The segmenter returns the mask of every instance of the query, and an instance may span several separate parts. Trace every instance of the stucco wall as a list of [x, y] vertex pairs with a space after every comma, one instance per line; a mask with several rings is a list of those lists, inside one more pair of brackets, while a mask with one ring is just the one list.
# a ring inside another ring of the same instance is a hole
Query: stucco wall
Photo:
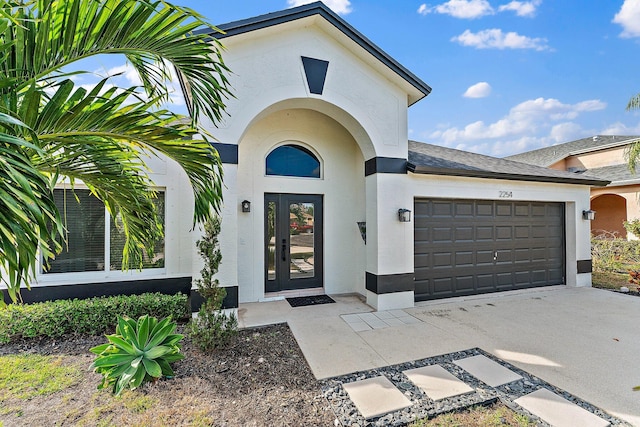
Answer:
[[[324, 275], [325, 289], [327, 293], [364, 292], [364, 246], [356, 222], [365, 220], [364, 177], [364, 159], [356, 142], [346, 130], [332, 119], [313, 110], [280, 110], [255, 123], [240, 141], [237, 183], [237, 206], [244, 198], [252, 202], [251, 213], [241, 213], [236, 206], [237, 226], [237, 266], [240, 302], [264, 299], [264, 193], [287, 193], [320, 194], [324, 196]], [[322, 174], [320, 179], [272, 176], [265, 176], [265, 159], [269, 152], [283, 144], [297, 144], [309, 148], [321, 160]], [[223, 260], [234, 245], [228, 241], [234, 237], [229, 235], [224, 244]]]
[[622, 164], [625, 164], [624, 155], [625, 146], [619, 147], [571, 156], [566, 159], [566, 167], [582, 167], [589, 169]]
[[[221, 40], [227, 48], [223, 56], [232, 73], [229, 77], [235, 98], [226, 102], [228, 116], [217, 126], [205, 123], [206, 127], [222, 142], [235, 144], [240, 141], [253, 122], [273, 112], [274, 107], [285, 100], [290, 103], [286, 108], [312, 108], [332, 117], [352, 134], [358, 143], [366, 159], [376, 156], [396, 157], [406, 156], [407, 144], [407, 94], [401, 88], [379, 73], [330, 35], [317, 27], [299, 28], [292, 23], [274, 28]], [[323, 94], [319, 95], [309, 93], [301, 56], [311, 57], [329, 62]], [[321, 101], [310, 105], [309, 100]]]

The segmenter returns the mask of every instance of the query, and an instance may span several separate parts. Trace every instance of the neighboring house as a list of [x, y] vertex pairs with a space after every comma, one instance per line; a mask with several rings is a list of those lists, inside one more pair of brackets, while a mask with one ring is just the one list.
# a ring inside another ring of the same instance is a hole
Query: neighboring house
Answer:
[[592, 233], [596, 235], [600, 234], [611, 235], [624, 238], [628, 237], [623, 225], [624, 221], [640, 218], [640, 205], [638, 199], [638, 195], [640, 191], [640, 177], [629, 170], [625, 156], [625, 151], [629, 145], [639, 140], [640, 136], [622, 136], [599, 135], [531, 151], [508, 157], [507, 159], [593, 177], [611, 182], [605, 187], [595, 187], [591, 189], [591, 209], [596, 211], [595, 219], [591, 224]]
[[[226, 307], [294, 295], [356, 293], [364, 296], [371, 307], [381, 310], [413, 306], [416, 301], [550, 285], [591, 286], [589, 222], [582, 219], [582, 211], [588, 209], [591, 186], [606, 185], [608, 181], [407, 140], [407, 108], [431, 93], [429, 87], [320, 2], [219, 26], [226, 34], [211, 34], [225, 44], [224, 60], [232, 71], [230, 79], [235, 97], [227, 101], [228, 116], [218, 126], [203, 124], [221, 142], [215, 143], [224, 164], [224, 203], [220, 239], [223, 258], [217, 278], [227, 289]], [[33, 289], [50, 296], [147, 289], [183, 290], [202, 267], [194, 245], [200, 233], [190, 233], [191, 205], [186, 177], [170, 161], [155, 160], [151, 167], [164, 198], [166, 233], [162, 258], [150, 260], [150, 267], [139, 272], [121, 273], [104, 257], [114, 257], [108, 249], [94, 256], [76, 248], [77, 256], [91, 258], [80, 271], [39, 274]], [[113, 248], [111, 227], [105, 222], [103, 246]], [[89, 221], [90, 216], [80, 215], [80, 221]]]

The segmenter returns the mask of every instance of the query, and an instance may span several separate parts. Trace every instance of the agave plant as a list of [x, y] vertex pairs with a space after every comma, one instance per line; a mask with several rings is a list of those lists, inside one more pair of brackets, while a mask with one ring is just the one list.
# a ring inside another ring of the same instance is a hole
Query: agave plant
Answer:
[[176, 324], [168, 317], [159, 322], [156, 318], [146, 315], [140, 317], [137, 322], [127, 317], [118, 316], [118, 323], [115, 334], [106, 336], [109, 342], [90, 349], [91, 352], [98, 355], [95, 361], [91, 364], [90, 368], [104, 376], [98, 390], [112, 385], [114, 394], [118, 395], [125, 389], [134, 389], [147, 381], [154, 381], [163, 376], [174, 376], [170, 363], [183, 359], [184, 355], [180, 351], [180, 341], [185, 337], [180, 334], [175, 334]]

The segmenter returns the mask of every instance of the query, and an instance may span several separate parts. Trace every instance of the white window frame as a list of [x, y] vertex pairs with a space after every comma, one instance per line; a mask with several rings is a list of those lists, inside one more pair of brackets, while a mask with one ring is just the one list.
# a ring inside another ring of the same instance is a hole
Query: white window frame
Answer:
[[[43, 270], [43, 262], [41, 254], [38, 259], [36, 278], [36, 284], [66, 284], [87, 283], [107, 281], [130, 280], [166, 276], [167, 272], [167, 242], [166, 238], [167, 210], [167, 187], [154, 187], [153, 190], [157, 192], [163, 192], [165, 196], [165, 206], [164, 219], [165, 245], [164, 249], [165, 255], [165, 265], [161, 268], [144, 268], [139, 270], [133, 269], [125, 271], [119, 270], [110, 270], [110, 239], [111, 217], [105, 206], [104, 211], [105, 216], [104, 243], [104, 258], [105, 266], [104, 270], [98, 271], [73, 272], [55, 273], [45, 273]], [[89, 190], [86, 186], [79, 184], [75, 184], [72, 190], [68, 185], [56, 186], [53, 190], [64, 190], [73, 191], [73, 189], [82, 190]]]

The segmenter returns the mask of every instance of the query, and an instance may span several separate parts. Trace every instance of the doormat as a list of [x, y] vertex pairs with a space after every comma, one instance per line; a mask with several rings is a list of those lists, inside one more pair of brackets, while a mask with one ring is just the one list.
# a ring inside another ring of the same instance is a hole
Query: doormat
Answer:
[[317, 305], [331, 303], [335, 303], [335, 301], [330, 297], [326, 295], [315, 295], [317, 296], [296, 297], [290, 298], [286, 298], [286, 299], [292, 307], [299, 307], [313, 305]]

